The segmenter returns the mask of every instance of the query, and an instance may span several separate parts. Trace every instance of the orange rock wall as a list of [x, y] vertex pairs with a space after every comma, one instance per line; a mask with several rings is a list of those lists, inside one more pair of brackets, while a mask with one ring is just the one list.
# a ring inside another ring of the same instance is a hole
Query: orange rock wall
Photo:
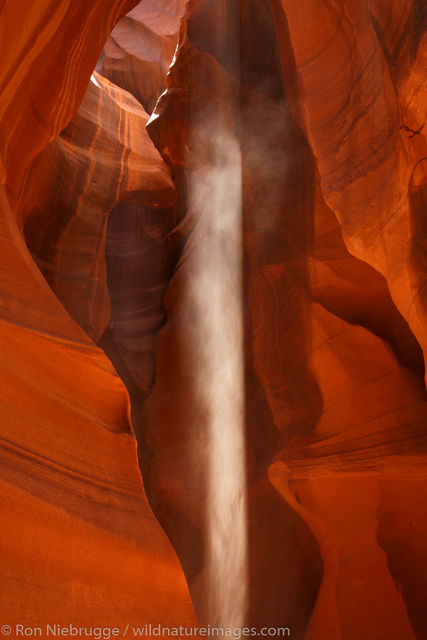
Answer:
[[248, 624], [287, 626], [300, 640], [423, 640], [426, 636], [426, 460], [425, 321], [426, 104], [426, 11], [421, 1], [235, 0], [148, 1], [137, 6], [113, 29], [91, 75], [107, 35], [134, 3], [55, 4], [51, 11], [30, 7], [24, 30], [10, 1], [0, 10], [0, 22], [11, 45], [0, 71], [5, 72], [0, 124], [3, 178], [1, 235], [3, 352], [2, 357], [3, 432], [2, 493], [8, 517], [2, 542], [6, 564], [4, 611], [42, 621], [54, 605], [62, 621], [84, 608], [85, 620], [120, 621], [209, 622], [206, 562], [208, 423], [198, 396], [197, 358], [205, 324], [188, 292], [209, 241], [203, 214], [210, 194], [202, 179], [215, 161], [217, 135], [235, 135], [241, 152], [245, 392], [249, 557]]
[[[148, 506], [137, 465], [136, 443], [131, 431], [128, 393], [105, 355], [71, 317], [40, 272], [25, 243], [22, 232], [24, 216], [40, 215], [39, 224], [46, 224], [54, 236], [67, 222], [66, 206], [73, 208], [65, 168], [80, 181], [76, 168], [90, 174], [91, 160], [83, 153], [89, 142], [86, 138], [77, 154], [65, 134], [39, 156], [28, 183], [25, 179], [35, 157], [68, 125], [83, 97], [99, 52], [114, 23], [132, 6], [132, 2], [23, 3], [4, 2], [0, 10], [3, 48], [1, 110], [1, 162], [4, 185], [0, 189], [1, 227], [0, 267], [2, 272], [0, 288], [1, 324], [1, 498], [3, 515], [1, 540], [2, 574], [1, 622], [43, 627], [45, 623], [120, 626], [160, 621], [171, 624], [196, 623], [183, 573], [172, 548]], [[136, 167], [126, 181], [127, 192], [138, 191], [138, 172], [154, 166], [153, 184], [161, 185], [158, 197], [174, 198], [174, 190], [154, 148], [145, 153], [143, 139], [135, 144]], [[76, 258], [68, 245], [67, 268], [78, 272], [83, 281], [95, 279], [86, 269], [89, 251], [96, 256], [94, 246]], [[90, 197], [83, 190], [82, 212], [94, 215]], [[146, 114], [134, 103], [135, 121], [142, 120], [140, 128], [143, 134]], [[93, 232], [88, 243], [100, 243], [101, 233]], [[127, 140], [117, 137], [117, 154]], [[95, 314], [100, 313], [99, 297], [94, 296]], [[152, 204], [146, 184], [141, 190]], [[111, 107], [111, 99], [107, 86], [105, 100]], [[88, 135], [97, 134], [87, 126]], [[72, 278], [69, 269], [64, 277]], [[94, 221], [88, 218], [86, 228]]]

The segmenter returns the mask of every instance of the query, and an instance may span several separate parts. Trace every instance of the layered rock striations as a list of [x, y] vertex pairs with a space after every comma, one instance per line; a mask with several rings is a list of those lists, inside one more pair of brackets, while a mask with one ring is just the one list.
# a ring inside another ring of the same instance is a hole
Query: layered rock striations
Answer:
[[[134, 193], [155, 204], [143, 174], [156, 189], [156, 202], [173, 201], [174, 193], [167, 171], [143, 134], [129, 147], [129, 119], [133, 108], [137, 130], [143, 132], [146, 114], [132, 99], [102, 80], [94, 91], [103, 94], [106, 127], [115, 140], [116, 160], [109, 143], [94, 145], [91, 158], [86, 133], [73, 149], [73, 128], [59, 140], [56, 136], [73, 117], [84, 94], [103, 41], [116, 20], [132, 7], [132, 3], [116, 2], [30, 4], [23, 22], [22, 7], [10, 2], [2, 3], [0, 18], [5, 55], [2, 62], [1, 131], [3, 184], [0, 192], [1, 220], [1, 418], [2, 584], [1, 619], [11, 625], [14, 638], [16, 624], [45, 628], [45, 624], [120, 627], [123, 634], [126, 624], [157, 623], [160, 617], [169, 624], [196, 623], [184, 577], [175, 554], [148, 505], [138, 472], [136, 446], [130, 424], [130, 409], [127, 391], [106, 357], [70, 315], [47, 282], [66, 292], [72, 309], [80, 301], [75, 317], [86, 327], [100, 325], [107, 312], [107, 298], [94, 294], [92, 315], [87, 319], [89, 305], [81, 289], [105, 291], [101, 269], [93, 264], [103, 262], [101, 228], [109, 206], [113, 206], [118, 186], [104, 176], [100, 202], [85, 190], [85, 182], [91, 182], [91, 171], [97, 164], [119, 184], [121, 175], [127, 195]], [[46, 253], [41, 267], [49, 277], [56, 268], [54, 281], [44, 278], [23, 239], [24, 220], [34, 248], [38, 249], [44, 227]], [[136, 165], [125, 177], [118, 156], [132, 153]], [[85, 132], [95, 137], [98, 127], [86, 111]], [[79, 238], [68, 238], [61, 233], [69, 222]], [[119, 110], [128, 117], [121, 131], [112, 126], [120, 120]], [[92, 94], [85, 99], [94, 106], [97, 100]], [[109, 154], [113, 163], [103, 162], [102, 154]], [[34, 158], [55, 138], [33, 165]], [[82, 191], [72, 191], [73, 179]]]
[[[90, 621], [107, 611], [102, 621], [208, 622], [214, 622], [209, 561], [211, 481], [210, 410], [222, 412], [220, 388], [206, 361], [215, 321], [205, 316], [219, 290], [217, 282], [236, 261], [223, 247], [224, 260], [206, 278], [221, 214], [238, 201], [237, 237], [241, 239], [241, 285], [243, 401], [247, 502], [247, 602], [241, 617], [247, 625], [286, 626], [300, 640], [423, 639], [427, 632], [425, 608], [427, 403], [424, 358], [426, 340], [424, 221], [426, 198], [426, 12], [421, 2], [250, 0], [166, 2], [104, 5], [101, 1], [73, 9], [64, 2], [48, 13], [31, 8], [27, 31], [23, 30], [9, 1], [0, 14], [3, 26], [20, 37], [4, 64], [6, 85], [2, 97], [2, 159], [6, 190], [2, 194], [2, 323], [4, 327], [2, 493], [8, 516], [3, 539], [6, 567], [4, 608], [39, 622], [56, 606], [60, 620], [75, 616]], [[119, 17], [131, 9], [109, 36], [92, 75], [101, 46]], [[214, 311], [226, 319], [234, 307], [231, 302]], [[18, 568], [18, 553], [25, 553], [25, 570]]]
[[158, 98], [165, 88], [165, 79], [177, 45], [181, 18], [185, 11], [186, 0], [164, 0], [160, 3], [153, 0], [149, 0], [140, 3], [122, 19], [112, 32], [103, 49], [97, 67], [102, 74], [117, 85], [130, 91], [151, 114]]
[[37, 159], [33, 165], [27, 183], [26, 192], [21, 202], [21, 212], [27, 244], [51, 287], [70, 313], [96, 342], [110, 322], [110, 304], [105, 263], [105, 242], [108, 214], [120, 201], [135, 201], [159, 210], [174, 203], [176, 194], [169, 170], [154, 147], [145, 129], [148, 116], [138, 102], [128, 94], [94, 72], [84, 98], [74, 119]]
[[[2, 155], [1, 174], [13, 206], [22, 191], [26, 173], [37, 154], [52, 140], [56, 137], [72, 118], [85, 92], [88, 80], [107, 35], [119, 19], [137, 3], [133, 0], [107, 2], [100, 0], [75, 6], [65, 0], [59, 3], [51, 1], [42, 5], [26, 2], [24, 6], [7, 1], [1, 6], [1, 23], [4, 58], [1, 68], [1, 119], [2, 127], [1, 150]], [[23, 26], [23, 12], [25, 12], [25, 30]]]

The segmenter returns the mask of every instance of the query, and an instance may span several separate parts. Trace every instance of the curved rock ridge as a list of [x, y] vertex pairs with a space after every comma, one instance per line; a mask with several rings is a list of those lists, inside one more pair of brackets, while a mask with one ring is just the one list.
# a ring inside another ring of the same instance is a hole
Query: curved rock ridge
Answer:
[[94, 72], [78, 112], [70, 124], [33, 164], [27, 184], [25, 198], [20, 204], [27, 244], [51, 287], [70, 313], [95, 341], [100, 337], [110, 322], [110, 307], [105, 268], [105, 239], [108, 214], [117, 202], [132, 200], [159, 210], [174, 203], [176, 194], [170, 173], [145, 130], [148, 116], [134, 97]]
[[[64, 251], [68, 252], [65, 278], [81, 277], [75, 285], [80, 297], [79, 313], [86, 314], [79, 288], [85, 279], [96, 278], [81, 263], [104, 259], [97, 247], [109, 207], [113, 206], [119, 176], [126, 174], [125, 162], [115, 158], [110, 147], [123, 156], [132, 152], [136, 167], [129, 171], [121, 193], [151, 202], [173, 202], [175, 195], [168, 172], [143, 131], [147, 116], [135, 100], [100, 78], [87, 99], [91, 106], [38, 159], [29, 182], [23, 182], [32, 161], [74, 116], [106, 36], [118, 18], [136, 3], [128, 2], [103, 2], [32, 4], [22, 21], [22, 5], [4, 1], [0, 10], [2, 42], [7, 44], [1, 67], [2, 86], [0, 131], [3, 175], [8, 191], [0, 185], [0, 303], [2, 332], [1, 369], [1, 449], [0, 492], [3, 509], [1, 543], [2, 555], [2, 580], [1, 618], [14, 628], [16, 623], [45, 628], [48, 623], [62, 625], [120, 627], [123, 634], [126, 624], [157, 623], [194, 625], [196, 621], [182, 571], [172, 547], [154, 517], [146, 499], [138, 470], [136, 446], [131, 428], [128, 393], [107, 358], [65, 309], [39, 270], [23, 240], [22, 225], [38, 215], [40, 228], [34, 223], [30, 236], [34, 242], [55, 236], [76, 213], [72, 201], [72, 183], [82, 185], [80, 215], [87, 215], [86, 226], [92, 234], [79, 237], [87, 253], [74, 262], [78, 239], [74, 236]], [[89, 184], [94, 166], [102, 167], [98, 177], [105, 182], [97, 197], [83, 189], [86, 178]], [[87, 135], [96, 137], [97, 130], [105, 136], [91, 156]], [[92, 118], [102, 100], [105, 105], [104, 121]], [[51, 243], [44, 258], [51, 259], [55, 246]], [[95, 315], [104, 313], [98, 296]], [[139, 132], [129, 149], [129, 132], [133, 133]], [[77, 303], [68, 288], [68, 304]], [[99, 230], [91, 229], [95, 217]], [[150, 185], [155, 185], [156, 195], [154, 199]]]
[[[419, 161], [426, 156], [426, 140], [423, 128], [425, 109], [422, 98], [426, 81], [425, 74], [426, 38], [418, 32], [426, 17], [417, 13], [418, 3], [410, 2], [404, 8], [399, 2], [341, 5], [331, 2], [318, 3], [313, 0], [304, 1], [302, 12], [294, 3], [282, 0], [281, 5], [286, 18], [296, 65], [298, 69], [302, 93], [300, 106], [308, 139], [316, 159], [325, 199], [340, 221], [345, 242], [352, 253], [371, 264], [386, 277], [393, 299], [423, 348], [426, 343], [425, 329], [424, 292], [425, 273], [421, 260], [415, 268], [412, 253], [415, 233], [410, 198], [415, 170], [418, 182], [426, 170]], [[315, 28], [321, 22], [322, 29]]]
[[[6, 184], [8, 196], [14, 206], [22, 190], [26, 174], [33, 160], [47, 144], [55, 138], [71, 119], [84, 95], [88, 80], [107, 36], [118, 19], [137, 4], [136, 0], [97, 0], [76, 5], [67, 0], [50, 0], [42, 5], [35, 3], [16, 4], [10, 0], [6, 0], [1, 6], [1, 38], [5, 52], [0, 73], [0, 89], [2, 97], [0, 111], [0, 123], [2, 132], [0, 152], [1, 161], [0, 172], [2, 182]], [[23, 29], [23, 11], [27, 27]]]
[[141, 2], [118, 23], [105, 45], [97, 67], [100, 72], [116, 84], [132, 93], [151, 114], [158, 98], [164, 89], [166, 76], [177, 45], [181, 17], [183, 16], [187, 0], [147, 0]]
[[[18, 230], [3, 191], [1, 255], [7, 279], [2, 281], [1, 297], [3, 346], [1, 360], [2, 375], [1, 496], [5, 514], [2, 527], [3, 573], [2, 584], [5, 594], [1, 604], [2, 617], [12, 624], [28, 621], [29, 626], [42, 626], [49, 622], [68, 625], [70, 619], [82, 624], [122, 625], [162, 619], [177, 624], [184, 620], [195, 623], [181, 568], [146, 502], [137, 467], [135, 442], [130, 432], [128, 395], [106, 358], [65, 311], [34, 264]], [[141, 591], [147, 595], [141, 602]]]

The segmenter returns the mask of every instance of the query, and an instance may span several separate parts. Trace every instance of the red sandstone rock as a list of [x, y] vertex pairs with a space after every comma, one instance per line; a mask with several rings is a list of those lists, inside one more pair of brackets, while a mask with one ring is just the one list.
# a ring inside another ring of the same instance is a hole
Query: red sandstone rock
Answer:
[[[8, 2], [1, 7], [0, 16], [5, 53], [2, 63], [1, 130], [3, 179], [6, 173], [9, 201], [2, 185], [0, 192], [1, 226], [0, 241], [2, 350], [1, 357], [1, 425], [2, 576], [1, 621], [44, 627], [45, 623], [60, 624], [119, 626], [122, 634], [126, 624], [162, 623], [169, 624], [196, 623], [181, 568], [171, 547], [148, 506], [138, 470], [136, 448], [129, 421], [130, 410], [127, 392], [105, 355], [67, 313], [34, 263], [22, 236], [22, 215], [41, 211], [53, 194], [67, 194], [55, 183], [67, 157], [54, 151], [40, 159], [39, 192], [27, 183], [34, 200], [29, 201], [23, 182], [32, 159], [71, 120], [89, 81], [90, 74], [109, 28], [133, 3], [85, 3], [78, 7], [66, 2], [28, 8], [23, 22], [22, 7]], [[138, 138], [132, 147], [137, 162], [126, 182], [127, 196], [136, 193], [153, 204], [154, 200], [137, 176], [149, 171], [156, 186], [156, 198], [174, 198], [169, 178], [148, 139]], [[77, 166], [86, 171], [91, 166], [86, 139], [68, 168], [70, 179]], [[128, 104], [133, 101], [116, 88], [106, 88], [104, 102], [112, 102], [110, 94]], [[116, 149], [126, 149], [120, 128], [114, 133]], [[134, 104], [135, 119], [145, 120], [140, 107]], [[61, 228], [67, 220], [59, 218], [53, 223]], [[65, 137], [54, 145], [66, 144]]]
[[[2, 494], [8, 517], [2, 540], [7, 560], [3, 608], [42, 621], [54, 607], [61, 622], [85, 607], [85, 623], [107, 608], [105, 623], [153, 618], [182, 624], [194, 619], [181, 567], [149, 508], [140, 483], [126, 390], [106, 358], [62, 307], [101, 345], [128, 389], [144, 487], [155, 514], [179, 557], [199, 620], [211, 622], [206, 564], [209, 448], [207, 415], [201, 397], [200, 347], [209, 337], [196, 297], [188, 294], [210, 242], [207, 216], [216, 191], [206, 187], [206, 175], [230, 162], [228, 138], [237, 139], [241, 153], [245, 394], [245, 429], [248, 469], [249, 596], [247, 624], [290, 626], [293, 637], [309, 640], [423, 639], [427, 632], [425, 608], [427, 410], [422, 349], [425, 345], [426, 75], [425, 9], [420, 2], [285, 0], [218, 1], [195, 0], [188, 3], [173, 66], [165, 78], [175, 47], [184, 2], [142, 3], [116, 26], [97, 66], [116, 86], [96, 74], [77, 110], [103, 40], [127, 4], [80, 9], [69, 23], [70, 9], [63, 2], [45, 23], [34, 7], [28, 15], [29, 31], [21, 30], [10, 2], [0, 15], [10, 38], [23, 31], [3, 66], [13, 71], [2, 98], [2, 157], [11, 207], [3, 196], [0, 255], [3, 272], [2, 321], [4, 325]], [[47, 281], [39, 274], [13, 218], [24, 228], [26, 241]], [[15, 580], [25, 551], [25, 586]], [[163, 163], [143, 127], [159, 95], [148, 129]], [[56, 67], [70, 71], [54, 76]]]
[[100, 337], [110, 322], [110, 305], [105, 266], [105, 236], [109, 211], [120, 201], [137, 201], [158, 210], [174, 203], [176, 195], [170, 173], [145, 130], [148, 116], [134, 97], [94, 73], [79, 109], [72, 122], [33, 164], [20, 212], [23, 219], [26, 241], [48, 282], [69, 312], [95, 341]]
[[[136, 4], [136, 0], [97, 0], [76, 6], [65, 0], [59, 2], [50, 0], [42, 5], [28, 2], [18, 5], [8, 0], [1, 5], [1, 37], [4, 55], [0, 73], [1, 98], [0, 121], [2, 130], [0, 167], [2, 182], [6, 182], [8, 195], [14, 204], [22, 191], [24, 179], [33, 159], [49, 142], [53, 140], [72, 118], [85, 92], [89, 78], [106, 37], [116, 21]], [[26, 28], [22, 29], [24, 16]]]
[[[419, 2], [409, 3], [404, 10], [401, 3], [352, 3], [345, 8], [334, 3], [306, 0], [302, 6], [283, 0], [281, 4], [286, 17], [294, 56], [301, 83], [301, 111], [308, 138], [317, 163], [325, 199], [341, 223], [344, 240], [352, 253], [365, 260], [386, 276], [394, 302], [408, 321], [423, 348], [426, 344], [423, 295], [424, 270], [420, 262], [414, 268], [412, 254], [414, 237], [410, 198], [415, 170], [419, 184], [422, 169], [417, 163], [426, 152], [425, 140], [422, 129], [424, 109], [419, 101], [426, 79], [422, 70], [426, 41], [422, 38], [425, 9], [418, 9]], [[404, 152], [404, 146], [410, 146], [409, 154]]]
[[[413, 578], [417, 566], [425, 562], [421, 541], [425, 516], [415, 505], [401, 511], [401, 518], [413, 517], [419, 523], [405, 533], [405, 544], [418, 551], [402, 568], [402, 551], [393, 557], [393, 568], [384, 561], [384, 550], [389, 559], [397, 533], [377, 515], [385, 499], [392, 511], [395, 499], [392, 488], [399, 480], [406, 487], [411, 470], [416, 470], [420, 488], [425, 487], [426, 403], [421, 352], [411, 331], [389, 295], [387, 283], [374, 267], [385, 272], [397, 303], [406, 295], [402, 280], [393, 281], [392, 274], [404, 268], [405, 235], [381, 236], [381, 217], [402, 199], [396, 195], [406, 174], [395, 168], [402, 158], [398, 145], [401, 133], [397, 110], [391, 123], [354, 111], [345, 119], [345, 109], [357, 108], [338, 87], [358, 91], [325, 61], [301, 59], [303, 81], [313, 64], [312, 83], [317, 83], [311, 99], [304, 86], [292, 105], [293, 114], [304, 123], [315, 160], [277, 93], [270, 59], [268, 84], [264, 75], [249, 74], [250, 54], [240, 61], [244, 86], [237, 108], [235, 83], [217, 63], [228, 42], [219, 47], [209, 37], [209, 25], [218, 24], [208, 10], [196, 25], [189, 20], [188, 35], [204, 51], [200, 53], [184, 40], [149, 129], [164, 157], [173, 164], [190, 168], [210, 161], [206, 145], [191, 136], [191, 122], [229, 110], [231, 123], [240, 107], [244, 179], [243, 235], [247, 254], [246, 282], [250, 306], [247, 324], [247, 416], [251, 466], [251, 538], [263, 545], [259, 516], [269, 497], [254, 489], [266, 468], [275, 487], [317, 538], [325, 569], [317, 600], [310, 619], [310, 588], [317, 590], [317, 575], [304, 568], [301, 559], [293, 566], [289, 554], [296, 547], [292, 537], [276, 548], [271, 540], [263, 562], [258, 559], [259, 547], [252, 548], [252, 594], [250, 619], [273, 621], [303, 629], [308, 618], [307, 638], [355, 637], [362, 632], [372, 640], [383, 637], [413, 637], [426, 627], [421, 612], [423, 580]], [[204, 507], [199, 468], [192, 458], [192, 441], [204, 420], [197, 410], [192, 372], [199, 339], [194, 310], [181, 299], [196, 269], [195, 256], [204, 235], [195, 233], [202, 208], [178, 227], [187, 234], [183, 255], [165, 298], [167, 321], [157, 340], [155, 386], [144, 407], [144, 434], [156, 455], [149, 461], [148, 488], [157, 512], [180, 554], [190, 580], [195, 572], [195, 558]], [[365, 30], [372, 54], [357, 30], [366, 27], [366, 14], [354, 3], [354, 36], [347, 21], [334, 20], [335, 30], [348, 29], [346, 54], [328, 43], [332, 38], [315, 9], [292, 6], [287, 16], [295, 58], [311, 44], [303, 35], [310, 17], [313, 21], [310, 33], [323, 55], [329, 54], [346, 72], [354, 55], [366, 56], [373, 66], [380, 52], [376, 34]], [[348, 247], [370, 234], [379, 243], [395, 242], [397, 254], [386, 270], [381, 268], [379, 253], [355, 252], [372, 266], [348, 253], [334, 212], [340, 221]], [[375, 95], [393, 110], [391, 77], [375, 75], [375, 87], [369, 78], [356, 79], [367, 102]], [[275, 570], [278, 556], [284, 558], [296, 600], [279, 598], [284, 588]], [[284, 504], [268, 514], [269, 529], [280, 529], [280, 516], [292, 520]], [[284, 58], [284, 77], [293, 97], [299, 84], [292, 76], [291, 58]], [[302, 525], [296, 527], [306, 539], [305, 553], [316, 566], [318, 551]], [[193, 581], [194, 599], [203, 612], [199, 579]], [[256, 588], [268, 566], [270, 590]], [[185, 525], [192, 546], [189, 552], [178, 533]], [[241, 21], [242, 41], [251, 30], [250, 18]], [[293, 15], [300, 20], [301, 35], [291, 30]], [[317, 157], [317, 139], [325, 145], [325, 159]], [[412, 67], [406, 58], [401, 64], [400, 79]], [[342, 126], [327, 115], [335, 108], [343, 122]], [[218, 103], [207, 98], [217, 86]], [[382, 174], [382, 185], [373, 174], [375, 165]], [[359, 533], [352, 521], [352, 513], [357, 512]], [[316, 188], [318, 170], [324, 194]], [[416, 203], [421, 213], [424, 201], [419, 194]], [[274, 426], [283, 433], [277, 441]]]
[[27, 622], [29, 626], [44, 625], [48, 622], [117, 625], [161, 620], [177, 624], [183, 620], [194, 621], [181, 570], [171, 549], [147, 504], [138, 473], [135, 442], [130, 430], [128, 397], [124, 388], [102, 351], [97, 348], [65, 311], [34, 264], [13, 219], [9, 205], [2, 194], [2, 220], [1, 253], [6, 279], [2, 281], [1, 296], [3, 346], [1, 358], [2, 381], [1, 390], [2, 421], [1, 496], [4, 512], [1, 540], [3, 573], [1, 615], [11, 624]]
[[117, 85], [132, 93], [148, 111], [152, 111], [158, 98], [164, 89], [166, 76], [178, 42], [180, 20], [184, 12], [186, 0], [146, 0], [137, 5], [115, 28], [105, 46], [98, 65], [99, 71]]

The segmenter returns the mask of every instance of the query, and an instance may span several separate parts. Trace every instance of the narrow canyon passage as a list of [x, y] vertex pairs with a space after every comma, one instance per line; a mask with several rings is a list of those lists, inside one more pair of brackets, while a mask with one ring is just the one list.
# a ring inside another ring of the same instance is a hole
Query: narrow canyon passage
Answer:
[[424, 359], [426, 341], [425, 290], [427, 11], [420, 1], [262, 0], [92, 0], [74, 5], [68, 0], [28, 7], [25, 30], [12, 0], [5, 0], [0, 16], [7, 52], [1, 67], [0, 147], [1, 151], [0, 306], [2, 331], [0, 484], [5, 524], [1, 542], [4, 566], [0, 611], [7, 623], [47, 624], [55, 611], [55, 622], [120, 626], [147, 624], [289, 629], [293, 640], [424, 640], [427, 635], [427, 511], [427, 401]]

